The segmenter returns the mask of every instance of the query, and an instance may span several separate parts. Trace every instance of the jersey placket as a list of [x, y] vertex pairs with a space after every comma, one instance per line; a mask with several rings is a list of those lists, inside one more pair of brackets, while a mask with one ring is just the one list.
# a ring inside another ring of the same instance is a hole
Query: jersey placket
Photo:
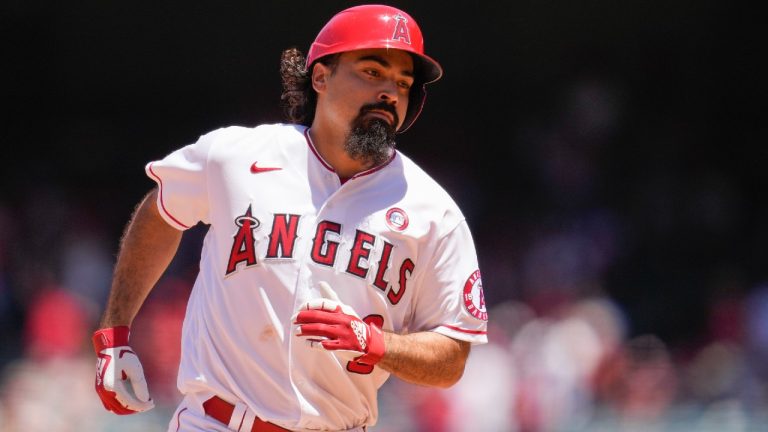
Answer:
[[[307, 141], [311, 151], [314, 155], [314, 163], [310, 162], [310, 167], [308, 178], [313, 193], [329, 194], [314, 214], [306, 215], [307, 219], [300, 229], [301, 236], [311, 240], [316, 234], [314, 230], [318, 222], [325, 219], [328, 212], [335, 208], [335, 202], [343, 199], [344, 190], [348, 189], [349, 185], [343, 184], [334, 170], [319, 156], [306, 133]], [[301, 342], [289, 337], [288, 350], [288, 367], [291, 385], [300, 406], [298, 426], [306, 423], [303, 412], [312, 412], [317, 409], [304, 395], [304, 386], [308, 383], [302, 369], [295, 366], [293, 355], [293, 344]], [[298, 310], [304, 300], [311, 295], [312, 266], [312, 243], [308, 242], [301, 250], [301, 254], [298, 258], [299, 266], [294, 292], [293, 309]], [[340, 239], [339, 248], [344, 241]], [[310, 161], [313, 156], [309, 155]]]

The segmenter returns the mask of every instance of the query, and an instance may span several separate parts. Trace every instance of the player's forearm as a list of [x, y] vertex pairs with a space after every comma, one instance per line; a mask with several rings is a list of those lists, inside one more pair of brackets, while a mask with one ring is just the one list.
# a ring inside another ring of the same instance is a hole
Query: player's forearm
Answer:
[[128, 226], [122, 240], [112, 282], [112, 286], [108, 302], [100, 324], [101, 328], [123, 325], [130, 325], [150, 291], [157, 282], [170, 263], [178, 247], [182, 233], [168, 225], [159, 214], [156, 205], [156, 190], [147, 195], [137, 209]]
[[399, 335], [391, 333], [385, 333], [385, 355], [377, 365], [401, 379], [416, 384], [446, 388], [454, 384], [461, 378], [470, 349], [470, 344], [466, 342], [455, 340], [440, 334], [432, 332], [421, 332], [405, 335]]

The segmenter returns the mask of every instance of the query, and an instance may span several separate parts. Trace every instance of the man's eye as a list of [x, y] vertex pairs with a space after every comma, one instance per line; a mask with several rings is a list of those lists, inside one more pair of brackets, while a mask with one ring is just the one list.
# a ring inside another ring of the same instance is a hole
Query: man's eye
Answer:
[[371, 69], [367, 69], [363, 71], [370, 76], [376, 77], [380, 76], [379, 72], [377, 70]]
[[412, 85], [411, 83], [405, 81], [401, 81], [399, 84], [400, 87], [404, 89], [410, 89]]

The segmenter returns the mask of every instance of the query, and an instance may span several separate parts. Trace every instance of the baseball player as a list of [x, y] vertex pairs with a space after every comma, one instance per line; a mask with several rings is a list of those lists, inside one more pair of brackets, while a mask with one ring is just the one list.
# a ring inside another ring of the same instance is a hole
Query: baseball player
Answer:
[[108, 304], [93, 342], [98, 357], [96, 390], [107, 409], [121, 415], [141, 412], [154, 407], [139, 359], [129, 344], [129, 328], [142, 303], [173, 258], [184, 230], [201, 222], [210, 226], [201, 253], [200, 270], [189, 300], [183, 327], [178, 386], [184, 397], [169, 425], [169, 431], [361, 431], [377, 422], [377, 391], [391, 374], [412, 383], [447, 388], [461, 377], [471, 344], [485, 343], [487, 318], [478, 263], [467, 223], [450, 196], [412, 161], [395, 149], [395, 134], [410, 128], [424, 106], [425, 85], [441, 78], [441, 66], [424, 54], [422, 33], [412, 17], [397, 8], [367, 4], [339, 12], [322, 28], [305, 58], [295, 49], [287, 50], [282, 58], [283, 100], [291, 123], [219, 129], [145, 167], [147, 173], [157, 184], [137, 208], [122, 240]]

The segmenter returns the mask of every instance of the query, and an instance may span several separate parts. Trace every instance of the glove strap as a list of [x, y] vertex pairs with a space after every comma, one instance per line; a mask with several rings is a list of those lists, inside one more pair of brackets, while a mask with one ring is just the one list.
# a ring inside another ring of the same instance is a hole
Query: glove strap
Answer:
[[97, 330], [93, 335], [92, 340], [95, 351], [97, 354], [104, 349], [119, 346], [124, 346], [128, 345], [130, 330], [129, 326], [118, 326]]
[[370, 333], [371, 335], [368, 341], [368, 352], [365, 354], [355, 359], [357, 362], [373, 366], [381, 360], [385, 353], [384, 335], [381, 329], [373, 324], [369, 324]]

